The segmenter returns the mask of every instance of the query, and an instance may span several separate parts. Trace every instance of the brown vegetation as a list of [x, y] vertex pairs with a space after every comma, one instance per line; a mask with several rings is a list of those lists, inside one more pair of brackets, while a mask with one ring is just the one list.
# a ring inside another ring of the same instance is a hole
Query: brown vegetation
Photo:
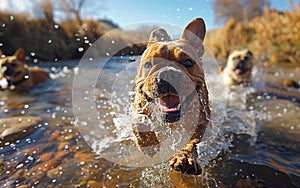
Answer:
[[263, 8], [267, 6], [269, 6], [269, 4], [267, 0], [238, 0], [240, 1], [234, 0], [215, 0], [214, 3], [214, 10], [217, 14], [216, 19], [216, 21], [227, 21], [233, 19], [239, 22], [248, 22], [248, 21], [256, 16], [261, 16], [263, 12]]
[[[58, 24], [49, 20], [51, 16], [49, 16], [43, 19], [28, 19], [28, 15], [20, 13], [10, 13], [0, 12], [0, 49], [6, 54], [12, 54], [17, 49], [21, 47], [24, 48], [27, 53], [32, 59], [47, 60], [51, 61], [56, 60], [77, 58], [81, 58], [87, 48], [105, 33], [111, 30], [116, 29], [114, 40], [122, 44], [133, 43], [139, 43], [139, 35], [135, 35], [129, 36], [130, 32], [125, 32], [117, 29], [116, 25], [108, 21], [87, 20], [83, 20], [81, 25], [75, 20], [67, 20]], [[138, 54], [142, 52], [146, 45], [147, 44], [141, 43], [127, 47], [117, 54], [127, 55]], [[111, 40], [103, 42], [103, 46], [108, 46], [111, 44]], [[99, 56], [105, 56], [105, 52], [99, 52]], [[83, 51], [77, 50], [83, 47]]]
[[228, 21], [226, 25], [222, 28], [215, 30], [209, 32], [205, 41], [205, 43], [219, 61], [226, 62], [229, 53], [237, 49], [247, 48], [251, 50], [256, 58], [265, 61], [273, 63], [300, 63], [300, 10], [300, 2], [298, 5], [292, 4], [292, 11], [280, 12], [276, 10], [270, 10], [269, 8], [265, 8], [262, 16], [253, 18], [247, 23], [242, 23], [232, 20]]

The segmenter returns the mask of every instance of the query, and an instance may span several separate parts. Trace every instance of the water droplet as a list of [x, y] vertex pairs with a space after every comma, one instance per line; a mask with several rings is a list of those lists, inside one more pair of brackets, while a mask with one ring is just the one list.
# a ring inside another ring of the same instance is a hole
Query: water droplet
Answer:
[[0, 47], [4, 46], [3, 45], [3, 43], [0, 43]]
[[33, 59], [34, 64], [35, 63], [38, 63], [38, 59], [34, 58], [36, 59]]
[[58, 29], [59, 27], [58, 23], [57, 25], [56, 23], [54, 26], [54, 29]]
[[110, 42], [113, 44], [115, 44], [115, 41], [113, 40]]
[[85, 40], [84, 43], [88, 44], [89, 42], [89, 40]]
[[30, 53], [31, 56], [35, 56], [35, 53], [33, 52]]
[[6, 26], [5, 22], [3, 25], [2, 23], [2, 27], [5, 27]]
[[12, 21], [14, 20], [14, 16], [9, 16], [9, 20]]
[[69, 148], [68, 144], [67, 146], [66, 144], [64, 147], [65, 150], [68, 150]]
[[56, 67], [52, 67], [50, 68], [52, 72], [53, 70], [54, 72], [58, 69]]
[[106, 56], [110, 56], [111, 55], [107, 52], [106, 51]]
[[192, 11], [194, 9], [191, 7], [187, 10]]
[[19, 169], [23, 167], [25, 165], [22, 163], [18, 165], [17, 164], [16, 169]]
[[78, 52], [81, 52], [85, 49], [83, 47], [79, 47], [78, 50]]
[[48, 44], [52, 43], [52, 40], [48, 40]]
[[177, 7], [176, 11], [180, 11], [179, 7], [178, 9]]

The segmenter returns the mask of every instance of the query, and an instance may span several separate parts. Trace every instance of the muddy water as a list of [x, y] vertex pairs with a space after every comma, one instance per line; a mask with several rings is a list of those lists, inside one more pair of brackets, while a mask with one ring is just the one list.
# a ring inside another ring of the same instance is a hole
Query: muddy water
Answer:
[[[0, 187], [120, 187], [252, 187], [300, 187], [300, 148], [299, 144], [300, 126], [299, 116], [300, 112], [299, 103], [293, 99], [274, 94], [262, 93], [258, 90], [268, 86], [267, 82], [273, 84], [282, 78], [291, 78], [300, 81], [299, 72], [293, 67], [266, 67], [258, 68], [255, 73], [255, 88], [246, 88], [234, 87], [226, 90], [227, 100], [226, 118], [222, 123], [222, 127], [219, 131], [220, 136], [200, 158], [205, 165], [203, 174], [199, 176], [188, 176], [170, 170], [166, 162], [146, 167], [130, 167], [117, 164], [95, 153], [83, 137], [82, 131], [78, 129], [77, 120], [73, 113], [72, 100], [72, 87], [74, 75], [77, 71], [77, 61], [58, 63], [46, 63], [42, 65], [52, 73], [54, 79], [47, 82], [24, 93], [0, 92], [0, 118], [15, 116], [38, 116], [43, 118], [43, 122], [30, 134], [24, 137], [20, 137], [11, 142], [1, 141], [0, 152]], [[109, 131], [113, 131], [112, 124], [116, 116], [115, 111], [123, 111], [124, 107], [112, 104], [114, 100], [112, 90], [118, 91], [117, 96], [128, 91], [124, 85], [131, 82], [136, 70], [129, 68], [126, 73], [127, 77], [123, 75], [119, 82], [112, 84], [111, 82], [128, 65], [128, 59], [123, 60], [116, 57], [101, 72], [101, 78], [96, 81], [96, 95], [90, 95], [96, 104], [96, 110], [104, 119], [100, 120], [102, 125]], [[82, 110], [80, 116], [89, 118], [88, 111]], [[86, 74], [86, 79], [95, 79], [89, 77], [93, 74]], [[91, 71], [100, 71], [95, 67], [91, 67]], [[290, 92], [300, 92], [296, 89], [289, 89]], [[208, 79], [212, 78], [216, 75], [207, 75]], [[120, 97], [121, 103], [126, 99]]]

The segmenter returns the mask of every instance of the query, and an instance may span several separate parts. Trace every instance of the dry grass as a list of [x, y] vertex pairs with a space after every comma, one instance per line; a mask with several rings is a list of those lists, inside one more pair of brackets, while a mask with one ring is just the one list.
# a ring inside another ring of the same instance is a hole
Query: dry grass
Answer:
[[[12, 54], [17, 49], [21, 47], [25, 49], [28, 56], [30, 56], [30, 52], [34, 52], [35, 56], [31, 59], [48, 60], [52, 61], [55, 60], [68, 59], [81, 58], [85, 51], [81, 52], [77, 49], [82, 48], [85, 50], [100, 37], [108, 31], [116, 28], [116, 26], [108, 21], [84, 20], [82, 25], [78, 25], [74, 20], [70, 20], [57, 24], [44, 20], [28, 19], [28, 16], [24, 14], [0, 12], [0, 42], [1, 44], [0, 49], [6, 54]], [[121, 44], [136, 43], [140, 40], [135, 36], [139, 36], [140, 33], [131, 33], [118, 30], [114, 36], [113, 35], [115, 41]], [[129, 46], [128, 46], [116, 55], [124, 55], [141, 54], [147, 44], [141, 43]], [[111, 46], [111, 40], [107, 40], [103, 45], [105, 47]], [[105, 52], [99, 52], [99, 56], [105, 56]]]
[[[228, 21], [226, 25], [222, 28], [208, 32], [207, 36], [204, 42], [220, 62], [226, 62], [228, 56], [233, 50], [247, 48], [251, 50], [257, 59], [273, 63], [300, 63], [300, 1], [298, 5], [292, 4], [292, 11], [281, 12], [274, 10], [265, 9], [262, 16], [254, 18], [245, 24], [239, 23], [233, 20]], [[84, 52], [78, 52], [78, 48], [82, 47], [86, 50], [88, 46], [108, 31], [115, 29], [115, 25], [102, 21], [88, 20], [84, 20], [82, 25], [76, 25], [77, 22], [70, 20], [60, 23], [58, 28], [54, 28], [53, 23], [45, 20], [30, 20], [27, 15], [14, 13], [15, 14], [0, 12], [0, 49], [6, 54], [12, 54], [17, 48], [24, 47], [28, 54], [33, 51], [36, 54], [34, 58], [45, 60], [80, 58]], [[128, 31], [117, 30], [112, 38], [117, 42], [122, 45], [126, 43], [136, 44], [128, 46], [121, 51], [116, 54], [121, 55], [141, 54], [145, 48], [146, 43], [139, 43], [150, 33], [146, 32]], [[111, 46], [111, 38], [102, 45], [105, 46]], [[107, 54], [103, 52], [99, 55]]]
[[257, 59], [273, 63], [300, 63], [300, 1], [298, 5], [292, 4], [292, 11], [280, 12], [276, 10], [265, 9], [263, 15], [260, 17], [256, 17], [246, 24], [238, 23], [232, 20], [227, 23], [223, 28], [209, 32], [207, 37], [205, 43], [211, 50], [218, 60], [222, 62], [226, 62], [228, 54], [232, 51], [237, 49], [246, 48], [250, 49], [254, 54]]
[[233, 50], [245, 48], [245, 46], [250, 44], [253, 39], [255, 31], [250, 27], [234, 21], [235, 20], [231, 20], [227, 22], [227, 23], [223, 28], [214, 30], [213, 31], [209, 31], [204, 41], [205, 45], [207, 45], [217, 59], [222, 62], [226, 62], [228, 56]]

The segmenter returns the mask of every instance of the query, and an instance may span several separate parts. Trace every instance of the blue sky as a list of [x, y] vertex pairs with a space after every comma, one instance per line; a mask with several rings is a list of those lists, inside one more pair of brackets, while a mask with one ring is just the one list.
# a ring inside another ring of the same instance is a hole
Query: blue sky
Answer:
[[[102, 7], [97, 11], [92, 11], [89, 9], [85, 9], [83, 13], [84, 16], [100, 18], [106, 18], [111, 20], [115, 23], [122, 27], [134, 24], [152, 21], [159, 22], [164, 22], [168, 24], [173, 24], [180, 27], [184, 27], [192, 18], [200, 17], [204, 18], [208, 30], [221, 26], [215, 23], [215, 19], [216, 15], [213, 10], [213, 4], [214, 0], [153, 0], [149, 1], [137, 0], [96, 0], [91, 2], [95, 3], [95, 7]], [[0, 10], [6, 8], [8, 4], [13, 2], [15, 11], [18, 10], [22, 11], [26, 10], [30, 10], [28, 7], [33, 0], [0, 0]], [[272, 8], [276, 8], [280, 10], [285, 10], [290, 9], [290, 7], [287, 0], [269, 0]], [[298, 0], [292, 0], [292, 2], [298, 2]], [[59, 1], [53, 0], [55, 2]]]
[[[178, 26], [183, 27], [191, 20], [196, 17], [203, 17], [207, 25], [207, 30], [212, 29], [220, 26], [215, 23], [215, 17], [216, 15], [213, 10], [213, 0], [154, 0], [150, 1], [136, 0], [107, 0], [105, 7], [105, 11], [104, 15], [120, 25], [120, 26], [124, 26], [136, 23], [148, 21], [154, 21], [165, 22], [169, 24], [174, 24]], [[290, 7], [287, 0], [269, 0], [272, 8], [276, 8], [280, 10], [285, 10], [290, 9]], [[297, 0], [292, 0], [292, 2], [297, 2]]]

